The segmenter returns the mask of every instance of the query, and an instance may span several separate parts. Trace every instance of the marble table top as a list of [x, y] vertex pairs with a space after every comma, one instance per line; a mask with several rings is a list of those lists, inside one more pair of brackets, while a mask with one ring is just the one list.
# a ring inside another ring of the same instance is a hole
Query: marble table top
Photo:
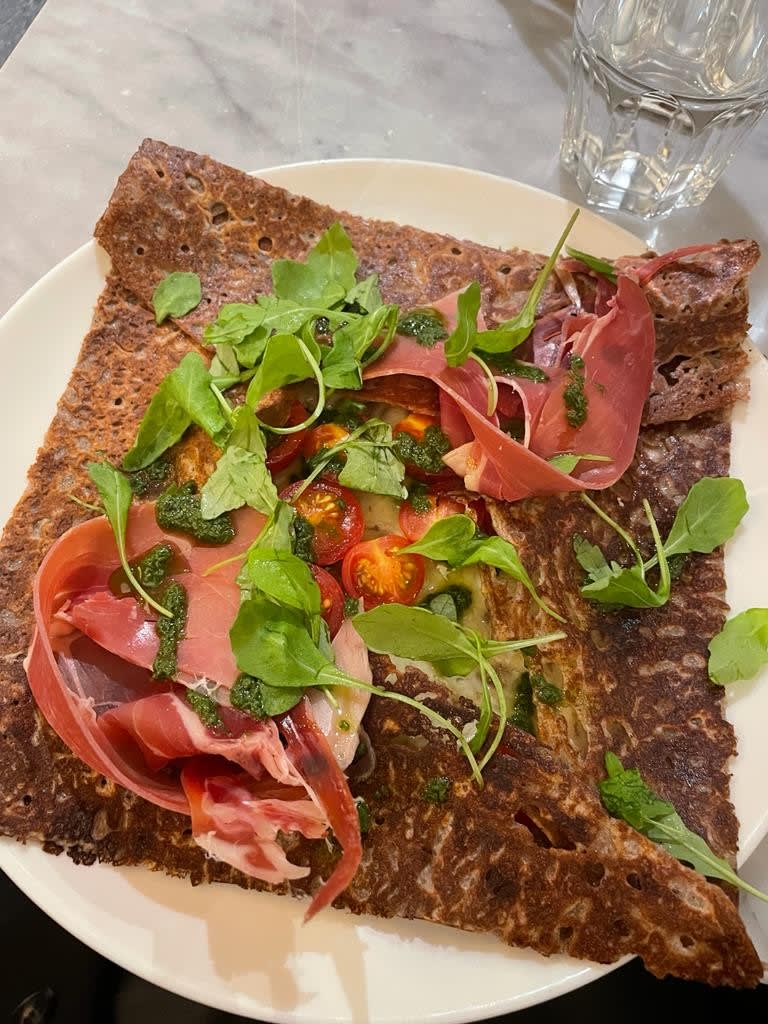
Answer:
[[[413, 158], [464, 165], [516, 178], [579, 201], [578, 189], [557, 161], [567, 82], [571, 0], [478, 0], [470, 5], [457, 0], [392, 1], [336, 0], [323, 4], [302, 0], [226, 0], [215, 4], [199, 0], [49, 0], [0, 72], [0, 193], [3, 197], [3, 242], [0, 252], [0, 314], [46, 271], [87, 239], [129, 155], [145, 135], [209, 153], [234, 165], [251, 169], [302, 160], [356, 156]], [[650, 225], [622, 218], [622, 223], [660, 250], [694, 239], [751, 236], [768, 243], [765, 167], [768, 159], [768, 122], [766, 118], [751, 136], [704, 206]], [[753, 338], [768, 351], [768, 264], [767, 260], [753, 277]]]

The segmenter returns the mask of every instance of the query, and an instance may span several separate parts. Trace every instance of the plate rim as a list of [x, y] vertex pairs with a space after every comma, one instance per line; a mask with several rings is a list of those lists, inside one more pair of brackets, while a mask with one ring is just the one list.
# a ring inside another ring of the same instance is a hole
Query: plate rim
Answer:
[[[198, 990], [194, 979], [170, 977], [154, 972], [151, 958], [136, 963], [131, 955], [123, 955], [106, 933], [88, 927], [88, 918], [78, 918], [66, 896], [59, 896], [49, 886], [48, 893], [54, 897], [45, 904], [42, 893], [35, 889], [34, 860], [37, 856], [48, 857], [36, 844], [21, 843], [9, 837], [0, 837], [0, 867], [43, 912], [92, 949], [133, 973], [184, 997], [214, 1008], [222, 1008], [239, 1015], [247, 1012], [236, 998], [213, 1001], [205, 991]], [[261, 168], [249, 173], [269, 180], [269, 175], [334, 166], [384, 168], [394, 165], [429, 171], [447, 172], [480, 180], [489, 179], [549, 202], [554, 199], [572, 208], [578, 207], [592, 219], [609, 224], [612, 230], [630, 240], [639, 252], [648, 247], [643, 239], [598, 213], [555, 193], [499, 174], [455, 164], [402, 158], [346, 157], [339, 159], [300, 161]], [[574, 973], [512, 997], [503, 1003], [497, 1001], [485, 1007], [432, 1014], [428, 1019], [449, 1024], [487, 1019], [487, 1015], [510, 1012], [543, 1002], [574, 990], [622, 966], [630, 957], [613, 964], [600, 965], [587, 961], [572, 960]], [[0, 319], [0, 329], [32, 303], [57, 275], [71, 271], [73, 266], [92, 252], [105, 253], [92, 237], [50, 268], [15, 301]], [[268, 1012], [270, 1020], [293, 1023], [311, 1019], [295, 1011], [285, 1013], [265, 1006], [259, 1013]], [[124, 868], [99, 863], [99, 870], [123, 872], [144, 871], [142, 867]], [[758, 845], [768, 830], [768, 807], [763, 820], [754, 832], [763, 832], [753, 845]], [[237, 996], [223, 979], [220, 993]], [[376, 918], [352, 918], [352, 922], [376, 922]], [[246, 994], [245, 1001], [252, 1001], [252, 997]]]

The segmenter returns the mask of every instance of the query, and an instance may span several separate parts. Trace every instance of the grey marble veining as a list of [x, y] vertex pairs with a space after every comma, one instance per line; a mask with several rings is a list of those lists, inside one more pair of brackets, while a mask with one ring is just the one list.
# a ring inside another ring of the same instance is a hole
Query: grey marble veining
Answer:
[[0, 68], [44, 4], [46, 0], [3, 0], [0, 4]]
[[[296, 0], [228, 0], [215, 4], [190, 0], [50, 0], [0, 73], [0, 193], [4, 198], [4, 230], [0, 256], [0, 311], [4, 310], [44, 272], [87, 239], [121, 169], [142, 137], [149, 135], [209, 153], [246, 169], [300, 160], [354, 156], [403, 157], [466, 165], [506, 175], [578, 199], [575, 183], [558, 167], [557, 155], [567, 80], [572, 3], [567, 0], [430, 0], [426, 2], [339, 0], [324, 3]], [[753, 235], [765, 243], [768, 228], [764, 167], [768, 151], [768, 120], [753, 134], [704, 208], [667, 219], [655, 227], [623, 221], [659, 249], [695, 238]], [[768, 270], [760, 270], [755, 278], [755, 321], [759, 336], [768, 303]]]

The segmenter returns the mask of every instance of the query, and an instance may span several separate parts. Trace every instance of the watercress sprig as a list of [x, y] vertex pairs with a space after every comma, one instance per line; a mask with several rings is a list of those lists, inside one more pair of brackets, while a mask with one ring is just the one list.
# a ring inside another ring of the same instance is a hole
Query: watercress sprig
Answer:
[[617, 282], [617, 275], [614, 267], [612, 263], [567, 245], [565, 247], [567, 255], [581, 262], [586, 266], [615, 285]]
[[599, 785], [602, 801], [610, 814], [625, 821], [634, 828], [661, 846], [675, 858], [688, 864], [706, 877], [723, 880], [768, 903], [768, 896], [739, 877], [728, 862], [714, 853], [704, 839], [686, 826], [672, 804], [662, 799], [648, 787], [637, 769], [625, 769], [617, 756], [609, 751], [605, 756], [607, 776]]
[[405, 470], [404, 463], [395, 455], [391, 426], [383, 421], [373, 418], [358, 426], [345, 438], [336, 444], [323, 449], [313, 458], [313, 468], [293, 497], [294, 502], [339, 454], [345, 454], [345, 462], [338, 476], [339, 484], [356, 490], [404, 499], [408, 495], [403, 485]]

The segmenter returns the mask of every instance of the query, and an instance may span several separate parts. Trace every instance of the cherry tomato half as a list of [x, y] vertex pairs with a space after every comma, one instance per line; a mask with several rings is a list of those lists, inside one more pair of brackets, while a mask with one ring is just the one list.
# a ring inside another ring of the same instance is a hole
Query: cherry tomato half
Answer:
[[419, 540], [435, 522], [448, 516], [459, 514], [467, 515], [474, 520], [478, 528], [484, 532], [489, 532], [492, 526], [482, 497], [470, 497], [467, 493], [455, 494], [444, 494], [435, 492], [425, 494], [422, 500], [430, 506], [420, 511], [415, 509], [410, 499], [403, 502], [399, 514], [399, 525], [402, 532], [412, 543]]
[[292, 484], [280, 493], [281, 499], [293, 505], [299, 515], [309, 522], [314, 531], [311, 543], [312, 561], [320, 565], [329, 565], [339, 560], [350, 548], [361, 540], [364, 530], [364, 517], [360, 504], [352, 491], [332, 482], [320, 479], [310, 484], [294, 502], [293, 495], [304, 485], [302, 481]]
[[[306, 436], [306, 430], [294, 434], [284, 435], [269, 435], [276, 438], [283, 438], [267, 451], [266, 466], [273, 474], [285, 469], [299, 455]], [[308, 414], [305, 408], [298, 401], [291, 405], [286, 422], [280, 426], [294, 426], [307, 419]]]
[[404, 501], [400, 507], [399, 518], [399, 525], [402, 532], [411, 543], [420, 539], [436, 521], [451, 515], [466, 513], [466, 507], [452, 497], [433, 494], [426, 494], [423, 500], [429, 507], [419, 511], [414, 508], [410, 500]]
[[331, 447], [349, 437], [349, 432], [341, 425], [334, 423], [325, 423], [308, 431], [303, 441], [302, 452], [305, 458], [309, 459], [322, 449]]
[[310, 570], [320, 590], [321, 614], [328, 626], [331, 637], [335, 636], [343, 621], [344, 607], [344, 593], [336, 580], [327, 570], [315, 565], [309, 565]]
[[[419, 444], [423, 443], [425, 434], [429, 427], [435, 427], [440, 428], [440, 418], [412, 413], [396, 423], [393, 429], [393, 436], [402, 433], [410, 434]], [[442, 481], [459, 481], [452, 470], [446, 466], [437, 473], [429, 473], [422, 468], [406, 461], [406, 471], [409, 476], [423, 482], [438, 483]]]
[[425, 561], [419, 554], [398, 554], [399, 549], [408, 545], [409, 541], [404, 537], [392, 534], [360, 543], [346, 553], [342, 566], [342, 580], [345, 589], [350, 596], [362, 598], [366, 609], [385, 603], [412, 604], [418, 597], [423, 585], [425, 576]]

